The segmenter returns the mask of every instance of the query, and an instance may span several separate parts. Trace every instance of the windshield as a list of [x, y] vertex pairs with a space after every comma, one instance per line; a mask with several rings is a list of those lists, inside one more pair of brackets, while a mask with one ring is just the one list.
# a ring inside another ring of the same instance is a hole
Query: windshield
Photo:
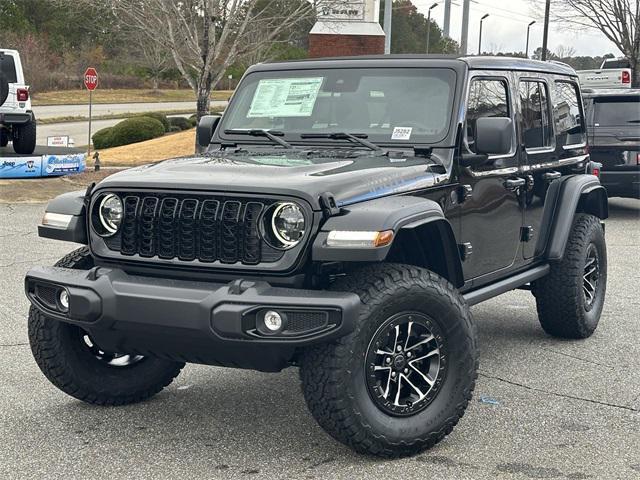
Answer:
[[[252, 73], [244, 79], [231, 104], [225, 113], [221, 131], [261, 129], [282, 132], [288, 141], [301, 140], [300, 134], [322, 134], [339, 133], [360, 134], [373, 143], [438, 143], [446, 137], [451, 119], [456, 77], [455, 71], [445, 68], [413, 69], [401, 68], [349, 69], [335, 69], [262, 72]], [[223, 138], [239, 138], [227, 132]]]
[[636, 124], [640, 122], [640, 96], [634, 96], [632, 97], [624, 97], [600, 99], [596, 99], [595, 104], [595, 116], [594, 120], [595, 126], [620, 126], [632, 123]]
[[15, 83], [17, 82], [15, 66], [14, 59], [12, 55], [2, 54], [0, 51], [0, 71], [5, 77], [9, 83]]

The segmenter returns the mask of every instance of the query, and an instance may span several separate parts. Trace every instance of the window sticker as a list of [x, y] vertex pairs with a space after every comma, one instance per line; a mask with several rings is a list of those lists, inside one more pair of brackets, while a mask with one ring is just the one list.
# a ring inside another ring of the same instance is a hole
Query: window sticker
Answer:
[[412, 131], [412, 127], [394, 127], [394, 129], [391, 138], [393, 140], [409, 140], [411, 136]]
[[310, 117], [312, 113], [324, 77], [308, 77], [301, 78], [261, 79], [258, 84], [247, 117], [252, 118], [277, 117]]

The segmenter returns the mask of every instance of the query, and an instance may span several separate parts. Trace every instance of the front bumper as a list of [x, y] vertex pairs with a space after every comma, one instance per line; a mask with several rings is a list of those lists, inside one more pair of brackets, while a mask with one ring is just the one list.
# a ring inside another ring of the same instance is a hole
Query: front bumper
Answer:
[[600, 175], [600, 183], [606, 188], [608, 197], [624, 197], [640, 199], [640, 167], [630, 170], [601, 170]]
[[[294, 356], [297, 347], [330, 341], [353, 331], [361, 304], [359, 297], [353, 293], [294, 289], [274, 287], [265, 282], [253, 282], [240, 279], [227, 284], [178, 280], [130, 275], [121, 270], [96, 267], [88, 271], [51, 267], [35, 267], [28, 272], [25, 281], [26, 294], [33, 305], [50, 318], [81, 326], [104, 351], [153, 356], [181, 361], [272, 371], [277, 371], [287, 366]], [[285, 324], [279, 332], [267, 334], [261, 324], [265, 310], [275, 310], [282, 314]], [[63, 288], [69, 293], [68, 311], [64, 312], [57, 298]]]
[[32, 121], [33, 117], [31, 112], [24, 113], [0, 113], [0, 125], [2, 124], [7, 125], [11, 124], [15, 124], [19, 125], [28, 123]]

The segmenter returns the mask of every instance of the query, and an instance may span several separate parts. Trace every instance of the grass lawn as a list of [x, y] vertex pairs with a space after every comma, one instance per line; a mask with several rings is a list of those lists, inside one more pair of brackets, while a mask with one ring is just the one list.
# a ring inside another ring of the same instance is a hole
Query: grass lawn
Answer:
[[[166, 135], [162, 137], [142, 142], [107, 149], [99, 150], [100, 156], [101, 164], [105, 166], [134, 166], [158, 161], [170, 158], [195, 154], [195, 129], [191, 129], [184, 131]], [[93, 161], [91, 160], [87, 163], [87, 168], [93, 168]]]
[[[195, 101], [196, 98], [192, 90], [186, 89], [177, 89], [165, 90], [161, 89], [156, 91], [149, 89], [103, 89], [99, 88], [93, 92], [93, 102], [98, 104], [115, 103], [136, 103], [141, 102], [145, 103], [162, 102]], [[82, 104], [88, 102], [88, 93], [85, 89], [79, 90], [68, 90], [34, 93], [32, 97], [33, 106]], [[227, 100], [233, 92], [224, 90], [212, 92], [212, 100]]]

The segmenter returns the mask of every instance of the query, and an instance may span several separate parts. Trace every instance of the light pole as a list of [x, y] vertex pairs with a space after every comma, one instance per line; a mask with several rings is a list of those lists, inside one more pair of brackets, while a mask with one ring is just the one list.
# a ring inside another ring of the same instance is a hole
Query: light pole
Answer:
[[489, 14], [488, 13], [481, 17], [480, 22], [479, 42], [478, 47], [478, 55], [481, 55], [482, 32], [483, 25], [483, 21], [488, 17], [489, 17]]
[[438, 6], [438, 3], [435, 3], [429, 7], [428, 12], [427, 26], [426, 45], [426, 52], [428, 55], [429, 51], [430, 34], [431, 18], [431, 10]]
[[392, 24], [392, 0], [385, 0], [384, 11], [383, 25], [383, 29], [385, 34], [385, 47], [384, 54], [390, 54], [391, 46]]
[[546, 0], [545, 5], [544, 25], [543, 34], [543, 41], [541, 61], [546, 61], [547, 59], [548, 35], [549, 26], [550, 10], [550, 0]]
[[530, 31], [531, 26], [535, 24], [536, 22], [537, 21], [532, 21], [528, 24], [527, 31], [526, 42], [526, 46], [525, 55], [528, 60], [529, 56], [528, 53], [529, 49], [529, 45]]

